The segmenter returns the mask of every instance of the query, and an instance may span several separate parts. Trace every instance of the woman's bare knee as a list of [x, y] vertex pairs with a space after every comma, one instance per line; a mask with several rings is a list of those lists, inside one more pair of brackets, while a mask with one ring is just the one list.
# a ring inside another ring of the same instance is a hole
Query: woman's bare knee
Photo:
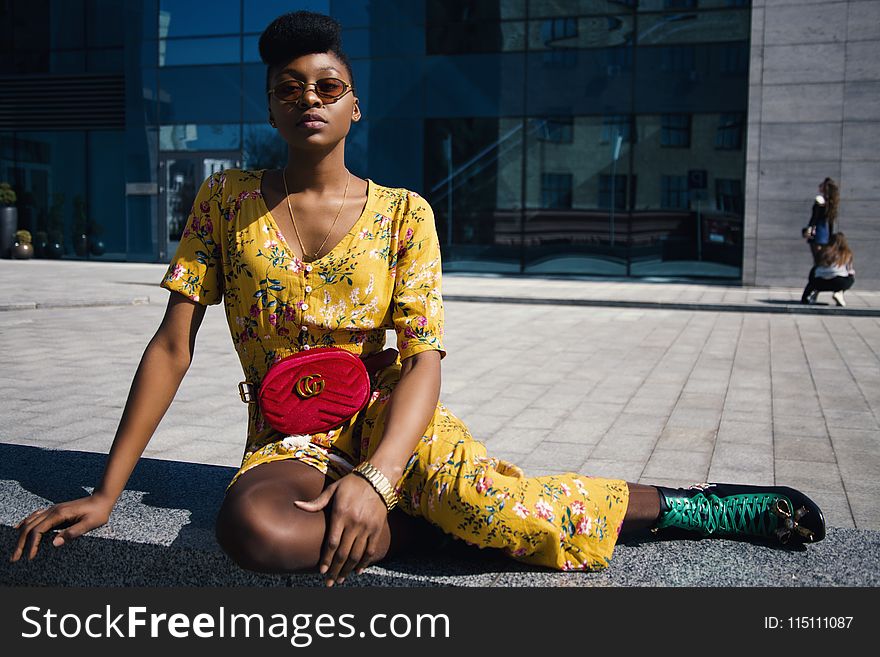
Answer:
[[300, 467], [272, 467], [274, 463], [264, 464], [242, 475], [229, 491], [218, 514], [215, 531], [218, 542], [224, 551], [242, 568], [259, 572], [278, 573], [315, 568], [318, 562], [326, 524], [323, 513], [310, 513], [299, 509], [292, 504], [294, 499], [310, 499], [319, 493], [323, 484], [323, 475], [308, 466], [292, 462], [280, 462], [276, 465], [286, 464]]

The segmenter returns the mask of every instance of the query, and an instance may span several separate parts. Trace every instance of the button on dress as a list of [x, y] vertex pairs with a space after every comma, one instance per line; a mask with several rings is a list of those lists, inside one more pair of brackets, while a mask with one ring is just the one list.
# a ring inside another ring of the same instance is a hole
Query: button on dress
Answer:
[[[273, 363], [290, 354], [319, 347], [338, 347], [363, 357], [383, 350], [387, 331], [395, 331], [398, 361], [373, 375], [368, 405], [347, 422], [324, 433], [285, 437], [265, 422], [256, 403], [250, 405], [243, 460], [229, 487], [246, 471], [268, 461], [296, 458], [337, 480], [376, 451], [384, 431], [387, 404], [400, 377], [401, 361], [425, 350], [437, 350], [445, 358], [440, 248], [432, 208], [424, 198], [411, 190], [383, 186], [368, 178], [367, 202], [353, 227], [327, 254], [307, 264], [290, 250], [261, 195], [262, 170], [230, 169], [210, 175], [200, 186], [179, 245], [160, 285], [205, 306], [224, 303], [228, 327], [246, 379], [257, 386]], [[626, 482], [572, 473], [528, 478], [517, 466], [487, 455], [485, 448], [443, 403], [439, 402], [397, 485], [403, 512], [423, 518], [469, 544], [500, 549], [520, 561], [564, 570], [604, 568], [609, 563], [629, 500]]]

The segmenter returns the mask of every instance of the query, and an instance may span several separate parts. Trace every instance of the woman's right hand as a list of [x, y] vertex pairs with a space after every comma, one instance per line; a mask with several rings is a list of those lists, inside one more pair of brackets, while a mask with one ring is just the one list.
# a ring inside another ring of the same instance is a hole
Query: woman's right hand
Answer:
[[18, 541], [9, 561], [17, 562], [25, 552], [29, 562], [35, 557], [42, 536], [54, 528], [65, 527], [53, 538], [53, 546], [59, 547], [87, 532], [106, 524], [109, 520], [114, 503], [95, 496], [60, 503], [34, 512], [14, 526], [20, 531]]

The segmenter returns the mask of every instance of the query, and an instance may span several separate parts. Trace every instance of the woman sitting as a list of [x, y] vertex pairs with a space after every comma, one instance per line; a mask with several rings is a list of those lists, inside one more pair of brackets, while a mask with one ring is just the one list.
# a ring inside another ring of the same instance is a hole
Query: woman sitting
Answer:
[[801, 301], [805, 304], [815, 304], [820, 291], [830, 291], [837, 306], [845, 307], [844, 292], [852, 287], [854, 280], [853, 254], [843, 233], [838, 232], [831, 235], [828, 244], [817, 255], [816, 265], [810, 270], [808, 283], [804, 290]]

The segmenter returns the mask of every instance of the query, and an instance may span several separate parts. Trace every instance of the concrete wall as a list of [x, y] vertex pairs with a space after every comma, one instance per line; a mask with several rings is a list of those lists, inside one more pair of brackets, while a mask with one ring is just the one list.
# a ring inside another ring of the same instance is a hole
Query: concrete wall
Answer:
[[846, 234], [855, 253], [857, 287], [880, 290], [880, 0], [753, 0], [745, 214], [743, 280], [746, 285], [801, 284], [811, 265], [810, 252], [800, 236], [800, 229], [807, 223], [818, 182], [829, 175], [841, 184], [840, 230]]

